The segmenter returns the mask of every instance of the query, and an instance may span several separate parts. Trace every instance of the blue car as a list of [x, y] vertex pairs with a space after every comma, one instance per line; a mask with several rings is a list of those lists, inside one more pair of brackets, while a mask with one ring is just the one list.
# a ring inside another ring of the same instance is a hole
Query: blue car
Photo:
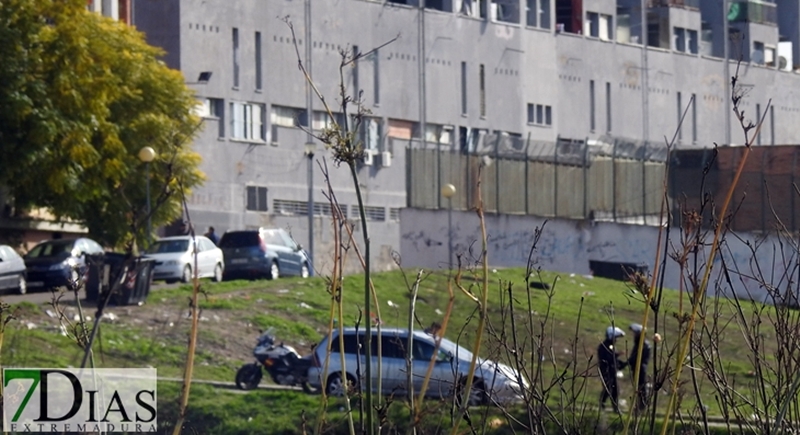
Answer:
[[221, 237], [218, 247], [222, 250], [224, 259], [224, 279], [241, 278], [261, 278], [276, 279], [283, 275], [292, 275], [306, 278], [310, 275], [311, 265], [308, 256], [301, 246], [283, 229], [261, 228], [257, 230], [228, 231]]
[[74, 239], [56, 239], [43, 242], [35, 246], [23, 257], [27, 268], [27, 290], [50, 289], [65, 286], [72, 282], [86, 279], [88, 268], [86, 262], [86, 255], [102, 254], [104, 251], [101, 245], [93, 240], [86, 238], [78, 238]]

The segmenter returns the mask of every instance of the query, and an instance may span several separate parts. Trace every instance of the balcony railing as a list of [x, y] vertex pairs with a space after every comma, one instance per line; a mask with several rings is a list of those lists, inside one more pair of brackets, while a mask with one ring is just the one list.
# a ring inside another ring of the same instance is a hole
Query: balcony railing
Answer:
[[682, 8], [699, 9], [700, 5], [700, 0], [648, 0], [648, 7], [675, 7]]
[[762, 1], [749, 0], [751, 1], [735, 1], [730, 3], [728, 17], [729, 22], [748, 22], [772, 25], [777, 25], [777, 9], [776, 4]]

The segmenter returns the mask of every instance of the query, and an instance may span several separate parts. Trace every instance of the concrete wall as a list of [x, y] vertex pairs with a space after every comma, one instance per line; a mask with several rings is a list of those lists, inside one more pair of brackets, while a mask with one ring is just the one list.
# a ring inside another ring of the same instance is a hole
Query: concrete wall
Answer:
[[[571, 220], [548, 220], [532, 217], [505, 215], [487, 215], [488, 254], [490, 267], [525, 267], [531, 257], [534, 267], [565, 273], [590, 274], [589, 261], [632, 263], [647, 265], [650, 272], [654, 270], [658, 233], [657, 227]], [[481, 246], [479, 220], [474, 212], [453, 211], [448, 228], [448, 212], [410, 209], [404, 209], [401, 214], [401, 247], [403, 267], [442, 269], [448, 266], [448, 234], [452, 236], [454, 259], [459, 255], [469, 264], [479, 261]], [[747, 277], [758, 276], [756, 264], [775, 288], [785, 288], [787, 284], [786, 272], [795, 273], [798, 254], [780, 243], [776, 236], [760, 236], [740, 233], [726, 236], [722, 257], [715, 258], [709, 293], [731, 294], [731, 286], [718, 282], [723, 259], [731, 273], [733, 284], [732, 290], [741, 296], [761, 300], [766, 299], [766, 293], [757, 280]], [[664, 286], [673, 289], [681, 288], [681, 274], [676, 262], [670, 258], [666, 265]], [[670, 256], [683, 246], [677, 230], [673, 228], [670, 234], [668, 249]], [[707, 247], [701, 254], [700, 265], [704, 265], [710, 251]], [[427, 222], [426, 226], [412, 225], [407, 222]], [[709, 234], [705, 241], [709, 246], [714, 234]], [[537, 230], [541, 230], [541, 235], [536, 242]], [[748, 245], [756, 247], [754, 253]], [[684, 281], [684, 288], [690, 288]]]

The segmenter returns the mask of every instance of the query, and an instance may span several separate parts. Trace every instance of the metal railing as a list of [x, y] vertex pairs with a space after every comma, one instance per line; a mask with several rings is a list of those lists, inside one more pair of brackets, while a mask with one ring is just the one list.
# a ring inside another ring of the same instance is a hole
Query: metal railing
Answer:
[[700, 0], [648, 0], [648, 7], [674, 7], [685, 8], [700, 9]]
[[772, 25], [777, 25], [777, 8], [776, 4], [762, 1], [751, 0], [749, 1], [735, 1], [730, 3], [729, 8], [728, 20], [731, 22], [748, 22]]

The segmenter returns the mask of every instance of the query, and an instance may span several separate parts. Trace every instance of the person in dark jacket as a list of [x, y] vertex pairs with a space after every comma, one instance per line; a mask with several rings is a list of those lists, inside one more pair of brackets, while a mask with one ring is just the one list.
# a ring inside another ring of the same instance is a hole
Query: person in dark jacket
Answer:
[[624, 368], [627, 363], [624, 359], [622, 352], [618, 352], [615, 346], [616, 339], [625, 335], [624, 331], [617, 327], [609, 326], [606, 331], [605, 340], [598, 347], [598, 364], [603, 388], [600, 400], [600, 406], [601, 410], [605, 408], [605, 403], [610, 397], [614, 411], [619, 414], [619, 400], [618, 371]]
[[[639, 376], [636, 382], [637, 387], [636, 402], [636, 410], [641, 411], [645, 409], [647, 405], [648, 394], [647, 377], [647, 370], [651, 352], [651, 343], [646, 339], [643, 340], [642, 353], [639, 368]], [[626, 364], [630, 367], [632, 379], [635, 375], [637, 358], [641, 334], [643, 333], [644, 329], [642, 325], [637, 323], [633, 323], [628, 327], [633, 333], [634, 344]]]

